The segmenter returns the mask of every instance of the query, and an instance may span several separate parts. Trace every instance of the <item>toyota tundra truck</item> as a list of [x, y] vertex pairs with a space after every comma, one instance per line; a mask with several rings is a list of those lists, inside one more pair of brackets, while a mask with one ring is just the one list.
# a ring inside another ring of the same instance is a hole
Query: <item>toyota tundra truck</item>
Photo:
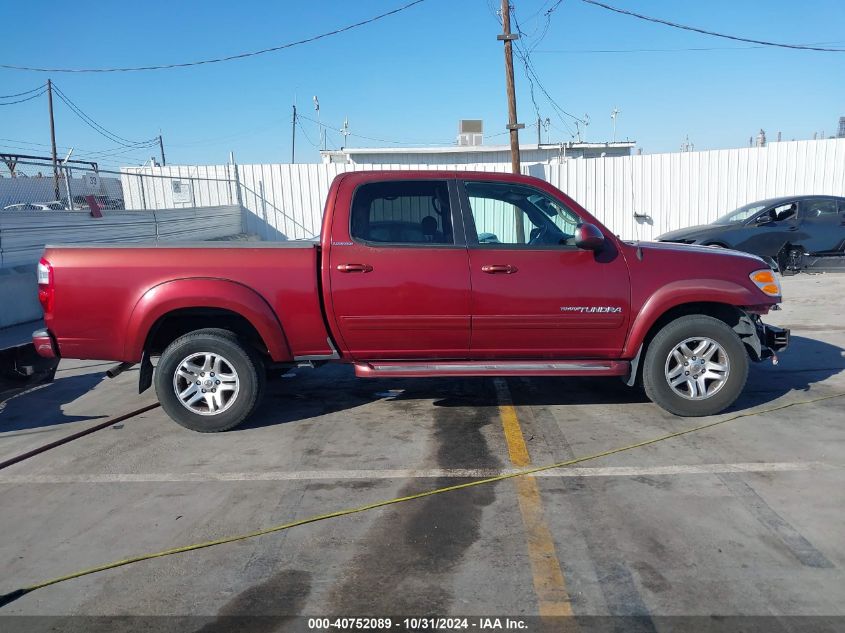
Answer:
[[781, 302], [781, 287], [773, 271], [757, 256], [712, 247], [622, 241], [567, 195], [542, 180], [521, 175], [443, 171], [372, 171], [342, 173], [333, 181], [327, 197], [319, 240], [272, 242], [47, 246], [38, 268], [39, 297], [47, 326], [33, 334], [35, 349], [44, 357], [117, 361], [113, 374], [140, 362], [140, 392], [154, 386], [163, 409], [175, 422], [198, 432], [216, 432], [233, 428], [256, 411], [269, 374], [298, 364], [350, 363], [358, 377], [527, 376], [617, 376], [632, 386], [641, 385], [651, 401], [677, 416], [713, 415], [732, 405], [744, 388], [750, 363], [773, 357], [788, 345], [789, 331], [764, 324], [760, 318]]

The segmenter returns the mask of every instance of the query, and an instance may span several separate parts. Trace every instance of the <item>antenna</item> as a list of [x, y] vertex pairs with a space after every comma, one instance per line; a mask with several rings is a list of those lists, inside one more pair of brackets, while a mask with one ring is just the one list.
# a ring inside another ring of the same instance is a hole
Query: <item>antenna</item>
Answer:
[[616, 124], [618, 115], [622, 112], [615, 106], [610, 115], [612, 120], [613, 125], [613, 129], [612, 142], [616, 143]]
[[348, 117], [344, 118], [343, 126], [340, 131], [344, 138], [343, 148], [347, 146], [347, 138], [350, 133], [349, 128]]

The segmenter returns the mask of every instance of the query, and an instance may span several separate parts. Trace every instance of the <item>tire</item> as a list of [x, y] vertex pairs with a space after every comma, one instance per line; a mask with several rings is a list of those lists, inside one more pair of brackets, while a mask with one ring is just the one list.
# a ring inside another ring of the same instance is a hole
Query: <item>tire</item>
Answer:
[[258, 353], [242, 343], [235, 334], [227, 330], [207, 328], [186, 334], [172, 342], [162, 354], [155, 370], [154, 383], [158, 399], [168, 416], [183, 427], [202, 433], [220, 432], [232, 429], [249, 417], [259, 405], [266, 383], [264, 364]]
[[[643, 365], [643, 384], [646, 394], [655, 404], [675, 415], [693, 417], [712, 415], [719, 413], [734, 403], [742, 391], [747, 380], [749, 361], [744, 345], [732, 328], [722, 321], [705, 315], [690, 315], [676, 319], [662, 328], [649, 344]], [[716, 346], [700, 347], [707, 340]], [[673, 388], [669, 379], [678, 384]], [[702, 349], [706, 360], [700, 356]]]

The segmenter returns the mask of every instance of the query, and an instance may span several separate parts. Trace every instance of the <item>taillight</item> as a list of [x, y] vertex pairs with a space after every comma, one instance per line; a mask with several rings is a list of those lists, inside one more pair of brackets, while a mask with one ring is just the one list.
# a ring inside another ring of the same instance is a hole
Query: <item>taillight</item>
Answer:
[[53, 269], [50, 263], [42, 257], [37, 266], [38, 298], [45, 314], [52, 313], [54, 306], [54, 282]]
[[779, 297], [782, 295], [780, 285], [772, 270], [767, 269], [752, 272], [749, 276], [753, 283], [764, 293], [770, 296]]

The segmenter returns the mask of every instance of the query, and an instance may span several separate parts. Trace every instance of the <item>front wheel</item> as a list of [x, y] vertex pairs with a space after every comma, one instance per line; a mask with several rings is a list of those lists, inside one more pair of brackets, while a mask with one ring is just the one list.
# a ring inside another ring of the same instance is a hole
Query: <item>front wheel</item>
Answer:
[[673, 414], [692, 417], [717, 414], [733, 404], [744, 388], [748, 372], [748, 356], [743, 344], [735, 332], [723, 321], [704, 315], [688, 315], [672, 321], [657, 333], [647, 350], [643, 367], [643, 385], [647, 395], [652, 401]]
[[155, 387], [158, 398], [165, 412], [180, 425], [197, 432], [219, 432], [233, 428], [246, 419], [258, 406], [265, 384], [263, 363], [258, 355], [240, 342], [234, 334], [226, 330], [202, 329], [182, 336], [169, 345], [162, 354], [155, 371]]

